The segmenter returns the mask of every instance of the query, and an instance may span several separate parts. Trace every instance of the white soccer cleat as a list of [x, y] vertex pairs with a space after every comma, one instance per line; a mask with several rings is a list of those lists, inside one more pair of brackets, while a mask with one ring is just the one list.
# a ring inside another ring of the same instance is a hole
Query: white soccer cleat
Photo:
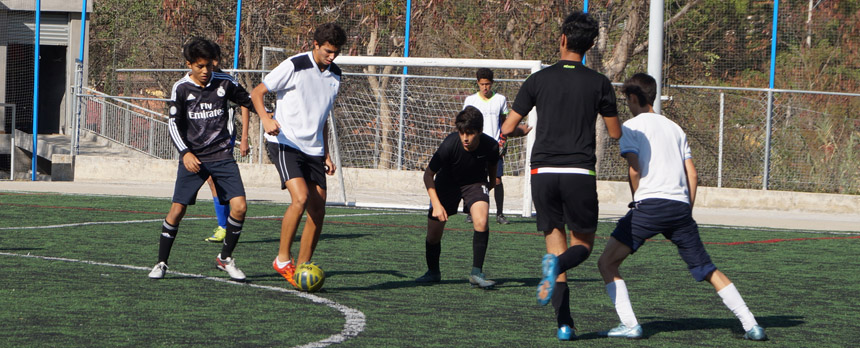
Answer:
[[168, 267], [166, 263], [164, 262], [160, 262], [154, 266], [152, 270], [149, 274], [149, 278], [154, 279], [162, 279], [167, 272]]
[[231, 279], [234, 280], [241, 281], [246, 279], [245, 274], [236, 266], [234, 258], [230, 257], [226, 259], [221, 259], [220, 252], [216, 258], [216, 267], [222, 271], [226, 271]]

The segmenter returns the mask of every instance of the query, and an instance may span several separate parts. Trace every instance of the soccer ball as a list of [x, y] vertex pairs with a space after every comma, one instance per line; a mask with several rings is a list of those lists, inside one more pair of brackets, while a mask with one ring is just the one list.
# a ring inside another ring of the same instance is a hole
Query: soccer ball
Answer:
[[325, 272], [313, 262], [306, 262], [301, 264], [297, 267], [293, 277], [296, 283], [298, 290], [310, 292], [314, 292], [319, 290], [322, 288], [325, 278]]

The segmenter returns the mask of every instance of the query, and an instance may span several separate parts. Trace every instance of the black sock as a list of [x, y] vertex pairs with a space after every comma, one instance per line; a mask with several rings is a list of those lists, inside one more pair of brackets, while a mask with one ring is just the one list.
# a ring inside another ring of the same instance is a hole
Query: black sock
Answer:
[[567, 325], [573, 328], [574, 326], [573, 320], [571, 316], [569, 300], [570, 292], [567, 282], [557, 282], [554, 288], [551, 301], [555, 311], [558, 326]]
[[568, 270], [577, 266], [584, 261], [590, 256], [590, 250], [584, 246], [580, 245], [576, 245], [567, 249], [565, 252], [558, 256], [558, 262], [560, 273], [563, 273]]
[[238, 221], [228, 216], [226, 230], [226, 234], [222, 248], [221, 255], [221, 259], [226, 259], [232, 256], [232, 253], [236, 246], [238, 242], [242, 229], [243, 221]]
[[431, 273], [440, 273], [440, 263], [439, 263], [441, 252], [441, 242], [434, 245], [429, 242], [425, 240], [426, 258], [428, 269]]
[[164, 220], [162, 226], [162, 232], [160, 236], [159, 245], [158, 262], [163, 262], [167, 263], [172, 246], [178, 231], [178, 225], [176, 226], [171, 225]]
[[474, 231], [473, 238], [473, 267], [481, 269], [483, 268], [485, 257], [488, 245], [488, 241], [489, 231], [480, 232], [478, 231]]
[[498, 216], [503, 215], [504, 189], [503, 185], [500, 183], [494, 187], [494, 197], [496, 204], [497, 214]]

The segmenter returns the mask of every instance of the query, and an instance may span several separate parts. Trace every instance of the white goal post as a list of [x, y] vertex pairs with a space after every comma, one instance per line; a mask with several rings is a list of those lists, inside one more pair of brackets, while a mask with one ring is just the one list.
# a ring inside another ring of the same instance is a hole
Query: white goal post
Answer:
[[[494, 70], [494, 91], [504, 95], [512, 102], [522, 83], [529, 75], [543, 67], [540, 61], [402, 57], [354, 56], [341, 55], [334, 60], [343, 71], [339, 93], [330, 117], [331, 147], [333, 159], [339, 170], [331, 182], [329, 201], [361, 206], [427, 208], [428, 201], [421, 177], [430, 157], [447, 134], [454, 131], [454, 116], [461, 110], [466, 97], [477, 92], [475, 73], [478, 68], [489, 68]], [[529, 152], [534, 135], [528, 137], [509, 139], [504, 168], [506, 212], [531, 216], [532, 209], [528, 170]], [[263, 70], [267, 72], [295, 53], [273, 47], [263, 47]], [[536, 120], [535, 112], [530, 112], [527, 121], [533, 126]]]
[[[411, 98], [418, 97], [406, 89], [417, 86], [406, 81], [435, 80], [445, 80], [452, 78], [465, 88], [466, 95], [476, 92], [474, 69], [483, 68], [493, 69], [496, 73], [494, 90], [498, 91], [502, 81], [506, 81], [511, 86], [503, 92], [511, 103], [523, 79], [542, 68], [542, 62], [535, 60], [465, 59], [441, 58], [360, 56], [340, 56], [335, 59], [335, 63], [342, 67], [346, 75], [352, 73], [354, 78], [363, 75], [372, 79], [376, 78], [376, 83], [370, 82], [371, 89], [377, 88], [376, 99], [387, 99], [379, 97], [379, 89], [385, 84], [381, 81], [385, 78], [399, 80], [399, 103], [397, 93], [385, 92], [389, 99], [393, 99], [393, 104], [398, 105], [397, 120], [393, 122], [398, 125], [396, 159], [393, 164], [396, 169], [417, 169], [404, 166], [404, 147], [415, 144], [405, 144], [404, 129], [414, 124], [403, 118], [414, 114], [405, 110]], [[514, 173], [522, 175], [522, 216], [530, 216], [532, 211], [529, 170], [519, 167]], [[443, 96], [447, 93], [453, 96], [451, 106], [456, 112], [462, 108], [463, 91], [435, 86], [430, 88]], [[525, 144], [521, 148], [522, 157], [518, 159], [527, 169], [534, 137], [533, 133], [526, 137]], [[444, 68], [439, 70], [421, 71], [421, 75], [397, 74], [401, 72], [406, 72], [408, 68], [414, 68], [409, 72], [413, 72], [420, 68]], [[438, 145], [445, 133], [441, 132], [431, 138], [429, 144]], [[429, 159], [436, 147], [423, 147], [423, 157]], [[528, 123], [533, 127], [536, 122], [536, 113], [532, 109], [527, 118]], [[337, 104], [350, 103], [350, 96], [340, 95]], [[518, 79], [511, 79], [512, 75], [499, 72], [519, 70]], [[337, 143], [334, 147], [343, 151], [348, 145]], [[442, 112], [443, 117], [447, 116], [452, 119], [455, 112]], [[391, 108], [378, 107], [379, 112], [392, 112]], [[347, 80], [342, 86], [342, 90], [350, 90]], [[393, 72], [393, 67], [407, 67]], [[361, 72], [355, 72], [356, 68], [361, 68]], [[432, 116], [434, 110], [428, 110]], [[419, 165], [427, 164], [423, 160]], [[510, 167], [512, 162], [505, 165]]]

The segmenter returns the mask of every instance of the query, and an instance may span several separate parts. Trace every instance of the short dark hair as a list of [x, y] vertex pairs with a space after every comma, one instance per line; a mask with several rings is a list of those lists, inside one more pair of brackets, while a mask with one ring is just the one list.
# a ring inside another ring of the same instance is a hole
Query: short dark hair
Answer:
[[653, 105], [656, 98], [656, 94], [657, 84], [655, 79], [651, 76], [645, 73], [636, 73], [624, 82], [621, 90], [624, 95], [629, 97], [629, 95], [636, 95], [639, 101], [639, 106]]
[[318, 45], [322, 46], [327, 42], [338, 48], [344, 45], [347, 39], [345, 31], [338, 25], [334, 23], [326, 23], [317, 27], [314, 33], [313, 38]]
[[201, 58], [211, 60], [217, 60], [220, 55], [220, 50], [215, 43], [207, 39], [200, 37], [193, 37], [183, 46], [183, 56], [186, 61], [192, 63]]
[[216, 59], [220, 63], [222, 59], [222, 53], [220, 45], [214, 42], [212, 42], [213, 45], [215, 49], [216, 55], [215, 61]]
[[483, 116], [480, 110], [471, 105], [466, 107], [456, 115], [455, 124], [458, 132], [467, 134], [482, 133], [483, 131]]
[[477, 80], [486, 79], [492, 82], [494, 79], [494, 74], [492, 70], [487, 68], [481, 68], [477, 70], [476, 75]]
[[594, 40], [597, 36], [599, 31], [598, 22], [591, 16], [587, 13], [576, 11], [567, 16], [563, 23], [561, 28], [562, 34], [566, 36], [567, 40], [566, 48], [569, 50], [579, 54], [583, 54], [594, 45]]

